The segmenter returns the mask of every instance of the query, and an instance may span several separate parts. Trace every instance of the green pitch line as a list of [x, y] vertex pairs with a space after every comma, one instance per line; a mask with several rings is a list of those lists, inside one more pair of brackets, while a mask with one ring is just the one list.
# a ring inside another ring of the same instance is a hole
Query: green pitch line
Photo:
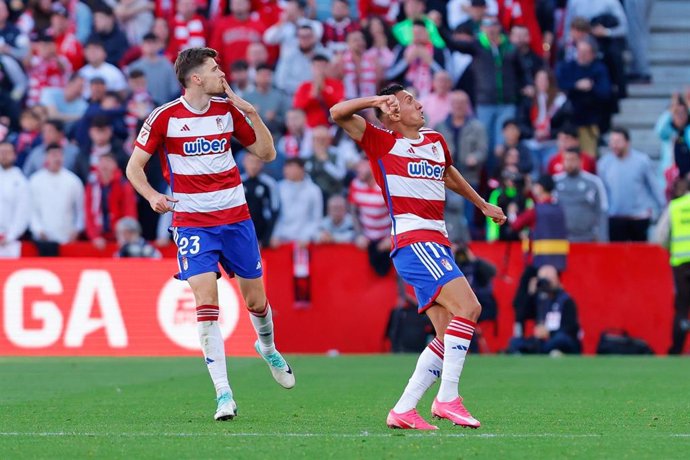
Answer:
[[[212, 421], [215, 406], [213, 390], [202, 359], [0, 358], [0, 459], [149, 458], [315, 459], [330, 458], [357, 459], [456, 458], [632, 458], [687, 458], [690, 451], [690, 361], [686, 358], [598, 358], [470, 357], [460, 386], [467, 406], [483, 425], [479, 430], [460, 429], [442, 421], [438, 433], [388, 430], [384, 419], [406, 382], [415, 364], [416, 356], [359, 356], [323, 357], [291, 356], [290, 361], [298, 380], [294, 390], [283, 390], [271, 379], [268, 368], [258, 359], [229, 359], [230, 376], [240, 413], [234, 421], [221, 423]], [[427, 417], [435, 386], [419, 405], [421, 415]]]

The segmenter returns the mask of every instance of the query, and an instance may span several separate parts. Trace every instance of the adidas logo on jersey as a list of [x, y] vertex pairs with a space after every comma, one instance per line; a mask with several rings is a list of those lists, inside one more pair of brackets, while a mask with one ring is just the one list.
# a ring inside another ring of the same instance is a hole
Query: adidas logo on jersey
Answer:
[[418, 162], [412, 162], [408, 163], [408, 174], [412, 177], [417, 177], [424, 178], [441, 180], [443, 178], [445, 171], [445, 167], [431, 164], [427, 160], [422, 160]]
[[191, 130], [186, 123], [184, 126], [179, 130], [183, 132], [187, 132], [191, 131]]
[[183, 150], [186, 155], [198, 155], [212, 153], [222, 153], [226, 151], [227, 139], [214, 140], [210, 141], [203, 138], [197, 138], [196, 140], [183, 143]]

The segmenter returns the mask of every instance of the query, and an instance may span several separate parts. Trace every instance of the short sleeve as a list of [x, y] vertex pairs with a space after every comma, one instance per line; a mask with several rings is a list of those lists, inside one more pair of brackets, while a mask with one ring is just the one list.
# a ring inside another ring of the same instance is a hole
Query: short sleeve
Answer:
[[164, 124], [163, 117], [159, 115], [158, 111], [154, 110], [144, 123], [135, 141], [135, 146], [140, 148], [149, 154], [152, 155], [157, 152], [164, 142], [163, 132], [165, 131], [162, 127]]
[[253, 127], [247, 117], [242, 112], [229, 102], [228, 102], [230, 109], [230, 113], [233, 119], [233, 131], [232, 135], [245, 147], [252, 145], [256, 142], [256, 135]]
[[395, 135], [390, 131], [385, 129], [379, 128], [368, 122], [367, 121], [366, 127], [361, 140], [358, 143], [370, 160], [377, 160], [379, 159], [391, 151], [396, 142]]

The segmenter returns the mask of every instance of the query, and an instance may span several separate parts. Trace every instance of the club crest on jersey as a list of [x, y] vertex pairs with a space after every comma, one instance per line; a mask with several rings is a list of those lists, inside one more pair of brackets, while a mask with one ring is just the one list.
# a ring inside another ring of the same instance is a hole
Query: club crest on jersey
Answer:
[[204, 138], [198, 138], [192, 141], [186, 142], [183, 145], [183, 150], [186, 155], [199, 155], [213, 153], [222, 153], [226, 151], [227, 139], [218, 139], [210, 141]]
[[224, 126], [223, 121], [221, 117], [217, 117], [216, 120], [217, 126], [219, 130], [219, 131], [223, 132], [224, 130]]
[[420, 160], [422, 161], [408, 163], [408, 172], [409, 176], [414, 177], [433, 179], [440, 180], [443, 178], [445, 171], [445, 167], [437, 165], [433, 165], [425, 160]]
[[448, 260], [444, 258], [442, 260], [441, 258], [441, 263], [443, 266], [447, 271], [452, 271], [452, 266]]

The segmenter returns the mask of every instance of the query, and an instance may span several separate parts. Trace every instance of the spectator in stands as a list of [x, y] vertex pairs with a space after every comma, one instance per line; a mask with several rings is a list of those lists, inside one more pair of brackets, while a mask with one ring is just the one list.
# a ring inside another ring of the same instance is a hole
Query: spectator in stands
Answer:
[[279, 214], [280, 206], [280, 200], [277, 181], [262, 171], [264, 164], [259, 158], [247, 152], [242, 159], [244, 170], [241, 178], [247, 203], [259, 243], [264, 247], [269, 246], [274, 227]]
[[591, 32], [591, 25], [588, 19], [581, 17], [575, 17], [570, 24], [570, 27], [564, 39], [562, 48], [559, 53], [558, 60], [560, 62], [566, 62], [575, 61], [577, 57], [577, 43], [592, 37]]
[[80, 148], [78, 174], [84, 181], [90, 171], [94, 170], [99, 165], [101, 156], [108, 155], [112, 155], [123, 172], [128, 160], [128, 155], [124, 152], [121, 141], [113, 136], [113, 128], [110, 120], [107, 115], [97, 115], [92, 120], [88, 132], [89, 141], [80, 144]]
[[395, 23], [400, 11], [401, 0], [358, 0], [358, 11], [360, 20], [367, 26], [375, 19], [373, 18], [384, 19], [389, 24]]
[[611, 130], [609, 138], [609, 152], [598, 161], [597, 168], [598, 174], [604, 183], [609, 201], [609, 229], [610, 241], [648, 241], [647, 233], [652, 219], [660, 214], [666, 203], [661, 187], [657, 180], [649, 157], [645, 154], [631, 148], [629, 132], [624, 128], [615, 127]]
[[521, 139], [522, 135], [519, 124], [516, 119], [510, 119], [503, 122], [502, 133], [504, 143], [496, 146], [494, 155], [500, 160], [512, 150], [516, 150], [518, 155], [518, 161], [517, 165], [521, 174], [531, 174], [534, 168], [530, 151]]
[[597, 44], [591, 39], [585, 39], [577, 42], [577, 56], [575, 61], [568, 61], [560, 63], [556, 70], [558, 85], [567, 95], [573, 109], [572, 120], [577, 127], [580, 145], [583, 151], [593, 157], [597, 157], [597, 150], [600, 131], [599, 125], [603, 123], [602, 110], [612, 95], [611, 85], [607, 69], [601, 61], [596, 58], [597, 52]]
[[625, 72], [625, 64], [623, 58], [623, 53], [625, 49], [628, 25], [624, 9], [620, 0], [600, 0], [593, 3], [588, 0], [569, 0], [566, 12], [566, 31], [573, 18], [580, 17], [587, 18], [592, 26], [591, 33], [597, 40], [598, 48], [603, 53], [603, 61], [608, 71], [612, 87], [612, 94], [614, 103], [619, 99], [627, 96]]
[[300, 246], [305, 246], [318, 238], [318, 232], [323, 216], [323, 200], [321, 191], [305, 173], [304, 159], [299, 158], [290, 158], [285, 162], [284, 173], [285, 179], [279, 182], [278, 189], [280, 200], [280, 212], [270, 244], [274, 246], [287, 242], [295, 242]]
[[135, 138], [139, 131], [141, 126], [149, 115], [155, 109], [156, 105], [151, 94], [149, 93], [146, 76], [142, 70], [135, 69], [130, 71], [128, 80], [130, 92], [125, 103], [126, 109], [126, 114], [124, 119], [128, 134], [126, 143], [128, 152], [132, 150]]
[[[529, 29], [523, 25], [514, 25], [510, 31], [509, 39], [511, 43], [517, 51], [521, 66], [526, 78], [526, 83], [532, 83], [538, 71], [543, 69], [545, 65], [544, 59], [533, 51], [531, 47], [531, 38]], [[527, 85], [523, 90], [523, 94], [527, 97], [532, 97], [534, 88]]]
[[[482, 24], [482, 30], [476, 39], [460, 41], [455, 41], [444, 32], [444, 37], [450, 49], [456, 50], [473, 56], [472, 68], [478, 118], [486, 128], [489, 136], [489, 151], [493, 152], [496, 145], [503, 143], [502, 128], [505, 121], [516, 117], [516, 106], [521, 88], [524, 86], [525, 78], [518, 54], [502, 33], [500, 24], [496, 18], [485, 18]], [[495, 164], [494, 157], [489, 155], [487, 167], [491, 170]]]
[[[305, 15], [305, 2], [298, 0], [289, 0], [284, 3], [283, 10], [277, 23], [269, 27], [265, 32], [263, 38], [264, 43], [268, 45], [280, 45], [280, 54], [281, 60], [291, 50], [295, 48], [303, 48], [313, 39], [315, 43], [320, 42], [323, 35], [323, 26], [321, 22], [310, 19]], [[308, 38], [305, 33], [301, 38], [299, 30], [305, 26], [310, 28], [314, 35]]]
[[344, 185], [343, 182], [347, 172], [345, 158], [339, 155], [332, 145], [332, 137], [328, 127], [323, 125], [312, 128], [312, 154], [306, 158], [305, 168], [312, 180], [321, 190], [324, 196], [324, 202], [327, 202], [330, 197], [342, 193]]
[[453, 30], [459, 27], [463, 30], [469, 32], [473, 37], [480, 33], [482, 21], [487, 14], [496, 15], [498, 12], [496, 5], [494, 5], [494, 11], [488, 12], [487, 0], [452, 0], [448, 2], [447, 11], [447, 17], [448, 27]]
[[627, 36], [627, 44], [632, 56], [631, 69], [631, 74], [627, 76], [628, 82], [633, 83], [651, 83], [651, 78], [650, 67], [648, 55], [648, 49], [650, 41], [650, 19], [653, 0], [623, 0], [628, 25]]
[[[64, 88], [53, 87], [42, 89], [40, 100], [40, 105], [46, 108], [48, 114], [48, 118], [58, 120], [64, 122], [64, 129], [65, 133], [70, 133], [75, 122], [82, 118], [89, 104], [84, 100], [82, 96], [84, 84], [84, 78], [77, 73], [71, 75]], [[104, 84], [103, 89], [105, 90]]]
[[0, 117], [8, 117], [8, 123], [14, 132], [18, 127], [21, 110], [21, 101], [23, 100], [28, 88], [28, 78], [19, 62], [10, 55], [2, 51], [2, 47], [0, 47]]
[[[449, 94], [450, 113], [442, 123], [434, 125], [434, 129], [443, 135], [451, 152], [454, 164], [472, 187], [478, 189], [480, 183], [481, 175], [487, 156], [487, 136], [485, 128], [477, 119], [472, 116], [470, 103], [468, 95], [462, 91], [454, 91]], [[464, 201], [463, 205], [456, 204], [451, 208], [458, 210], [464, 209], [464, 216], [472, 236], [477, 236], [477, 228], [474, 217], [474, 207], [462, 197], [453, 193], [446, 196], [447, 207], [456, 201]], [[447, 225], [455, 225], [456, 219], [447, 219]]]
[[529, 353], [550, 354], [555, 357], [564, 354], [578, 354], [582, 351], [579, 337], [580, 331], [576, 304], [572, 298], [561, 286], [558, 271], [552, 266], [546, 265], [539, 268], [537, 281], [535, 286], [536, 322], [532, 338], [516, 337], [511, 340], [507, 353]]
[[350, 16], [350, 9], [348, 0], [333, 0], [331, 8], [331, 16], [324, 21], [322, 43], [330, 52], [334, 54], [342, 52], [347, 48], [346, 40], [348, 35], [352, 32], [360, 28], [358, 23], [352, 20]]
[[447, 71], [443, 70], [434, 74], [432, 82], [432, 92], [421, 98], [420, 102], [423, 106], [426, 126], [435, 126], [447, 119], [450, 113], [450, 94], [453, 84], [450, 74]]
[[113, 256], [117, 258], [149, 258], [160, 259], [162, 256], [160, 252], [142, 237], [142, 228], [138, 221], [132, 217], [122, 217], [115, 223], [115, 230], [116, 240], [118, 244], [118, 250]]
[[532, 156], [534, 167], [533, 171], [538, 175], [544, 173], [552, 156], [557, 152], [558, 148], [554, 136], [555, 131], [563, 121], [558, 119], [560, 110], [567, 100], [566, 95], [559, 91], [554, 74], [548, 70], [542, 69], [536, 72], [535, 81], [535, 93], [532, 99], [523, 109], [522, 119], [528, 120], [530, 138], [525, 144], [529, 149]]
[[26, 104], [29, 108], [38, 104], [42, 89], [50, 87], [64, 87], [72, 71], [71, 65], [67, 59], [57, 54], [57, 50], [54, 38], [49, 32], [45, 31], [36, 34], [33, 38], [35, 54], [27, 58], [25, 62], [29, 81], [29, 87]]
[[22, 168], [25, 175], [29, 177], [44, 167], [49, 146], [56, 145], [60, 147], [60, 166], [73, 173], [77, 170], [77, 161], [79, 153], [79, 149], [76, 145], [69, 143], [64, 134], [64, 126], [62, 121], [49, 119], [42, 125], [41, 132], [41, 143], [31, 150]]
[[244, 99], [255, 107], [263, 120], [273, 135], [277, 138], [278, 134], [283, 130], [286, 114], [290, 107], [290, 102], [285, 94], [273, 87], [273, 70], [271, 66], [267, 64], [260, 64], [256, 70], [255, 85], [254, 89], [245, 94]]
[[568, 240], [572, 242], [602, 242], [608, 240], [607, 219], [608, 203], [605, 188], [600, 178], [595, 175], [582, 170], [582, 153], [576, 148], [564, 151], [564, 171], [554, 176], [556, 187], [554, 195], [564, 212], [568, 234]]
[[364, 55], [366, 59], [370, 59], [380, 64], [379, 69], [379, 81], [383, 79], [384, 71], [393, 63], [394, 55], [392, 49], [397, 45], [390, 29], [390, 26], [379, 17], [372, 16], [363, 30], [367, 44], [367, 50]]
[[[564, 155], [567, 150], [572, 149], [580, 149], [577, 128], [571, 124], [567, 123], [562, 126], [558, 131], [556, 143], [557, 145], [557, 153], [549, 160], [547, 168], [547, 173], [552, 176], [564, 171]], [[589, 154], [581, 155], [582, 170], [592, 174], [596, 174], [596, 162]]]
[[677, 177], [686, 177], [690, 170], [690, 131], [689, 110], [686, 100], [678, 94], [674, 94], [671, 99], [670, 109], [663, 112], [656, 124], [655, 131], [657, 135], [662, 142], [662, 151], [659, 163], [659, 171], [658, 176], [665, 179], [665, 174], [668, 169], [673, 167], [677, 168]]
[[168, 102], [180, 95], [180, 85], [178, 81], [172, 63], [160, 55], [163, 45], [159, 38], [151, 33], [147, 33], [143, 38], [141, 45], [142, 56], [129, 66], [129, 71], [138, 70], [143, 72], [146, 79], [148, 92], [152, 95], [155, 105], [160, 105]]
[[304, 112], [298, 109], [291, 109], [286, 114], [285, 122], [286, 128], [286, 133], [278, 141], [276, 145], [278, 160], [297, 157], [307, 157], [311, 151], [312, 147], [311, 133], [306, 129], [306, 118]]
[[218, 61], [223, 71], [227, 71], [236, 61], [246, 59], [248, 47], [253, 43], [260, 43], [264, 34], [266, 27], [259, 17], [251, 12], [251, 2], [247, 0], [228, 0], [230, 4], [230, 14], [214, 21], [212, 34], [208, 45], [219, 52]]
[[30, 225], [30, 230], [41, 255], [47, 255], [43, 248], [57, 256], [56, 245], [75, 241], [84, 229], [84, 186], [78, 177], [70, 171], [64, 168], [63, 147], [57, 143], [51, 143], [45, 149], [45, 160], [43, 168], [32, 175], [29, 181], [29, 188], [33, 204]]
[[269, 54], [265, 45], [261, 42], [253, 42], [248, 45], [246, 55], [246, 60], [249, 67], [248, 70], [250, 81], [256, 83], [256, 74], [260, 66], [269, 65]]
[[0, 39], [2, 39], [2, 43], [0, 46], [0, 53], [9, 55], [18, 61], [23, 61], [29, 55], [30, 49], [30, 44], [28, 36], [21, 31], [13, 22], [9, 20], [9, 13], [8, 4], [4, 1], [0, 3]]
[[31, 210], [31, 197], [27, 181], [20, 168], [15, 166], [16, 156], [14, 145], [8, 142], [0, 142], [0, 258], [19, 258], [21, 251], [21, 246], [19, 240], [26, 231], [30, 222]]
[[72, 23], [70, 19], [68, 10], [61, 3], [53, 3], [52, 14], [50, 19], [51, 25], [50, 29], [54, 37], [58, 55], [62, 56], [70, 62], [72, 70], [76, 71], [82, 67], [84, 63], [83, 49], [74, 32]]
[[176, 57], [179, 52], [186, 49], [194, 47], [204, 47], [207, 43], [207, 24], [205, 18], [197, 12], [197, 5], [195, 0], [176, 0], [176, 12], [169, 25], [169, 39], [167, 52], [171, 56]]
[[321, 243], [353, 243], [355, 239], [356, 235], [354, 223], [352, 216], [347, 211], [347, 203], [345, 198], [340, 195], [334, 195], [329, 198], [327, 202], [327, 215], [323, 220], [320, 228], [318, 242]]
[[430, 43], [437, 48], [444, 48], [445, 44], [443, 39], [440, 34], [437, 26], [431, 18], [425, 14], [426, 6], [426, 2], [422, 0], [403, 0], [403, 7], [405, 20], [395, 23], [392, 28], [392, 32], [399, 45], [407, 46], [413, 43], [415, 37], [414, 26], [416, 22], [421, 22], [423, 28], [427, 30]]
[[391, 246], [390, 237], [391, 220], [389, 215], [380, 189], [376, 183], [368, 160], [362, 159], [357, 165], [355, 178], [350, 185], [348, 199], [354, 219], [357, 236], [355, 242], [359, 248], [367, 250], [370, 264], [376, 273], [383, 277], [389, 272], [391, 265], [389, 254]]
[[523, 336], [525, 321], [535, 318], [536, 312], [533, 304], [530, 300], [530, 287], [537, 276], [538, 270], [547, 265], [552, 266], [560, 273], [566, 269], [569, 247], [565, 216], [563, 209], [553, 198], [553, 193], [555, 186], [552, 176], [544, 175], [532, 186], [532, 194], [535, 203], [533, 208], [526, 210], [513, 219], [509, 218], [512, 231], [519, 232], [529, 228], [529, 244], [526, 251], [527, 263], [520, 280], [518, 288], [513, 301], [515, 312], [514, 337], [519, 338]]
[[[106, 50], [101, 42], [89, 39], [85, 47], [85, 55], [87, 64], [79, 70], [79, 74], [87, 81], [91, 83], [94, 78], [100, 78], [105, 82], [105, 86], [108, 91], [115, 91], [124, 94], [127, 88], [127, 84], [126, 79], [122, 71], [112, 64], [106, 61]], [[90, 85], [84, 87], [84, 93], [83, 95], [86, 100], [91, 98]]]
[[340, 77], [344, 85], [345, 99], [351, 99], [361, 97], [366, 97], [376, 95], [379, 81], [383, 71], [381, 67], [381, 63], [377, 61], [377, 57], [371, 53], [367, 53], [366, 40], [363, 32], [359, 30], [355, 30], [347, 34], [346, 49], [336, 57], [335, 64], [336, 72]]
[[120, 29], [116, 21], [112, 8], [106, 5], [102, 5], [93, 9], [93, 33], [89, 40], [99, 41], [102, 43], [106, 53], [106, 62], [116, 66], [123, 56], [129, 45], [126, 35]]
[[144, 35], [150, 31], [154, 22], [154, 16], [153, 11], [156, 5], [146, 0], [121, 0], [114, 7], [114, 13], [118, 21], [122, 27], [128, 42], [132, 45], [138, 45], [142, 42]]
[[227, 80], [232, 90], [241, 97], [244, 98], [246, 94], [254, 89], [254, 84], [249, 78], [249, 68], [247, 63], [244, 59], [240, 59], [233, 62], [233, 63], [230, 67], [230, 72], [227, 78]]
[[298, 87], [304, 82], [312, 79], [311, 62], [316, 55], [326, 55], [326, 51], [318, 42], [313, 26], [306, 24], [299, 27], [296, 33], [298, 44], [294, 47], [290, 47], [281, 53], [277, 63], [275, 81], [276, 87], [286, 92], [289, 96], [293, 96]]
[[22, 113], [20, 119], [20, 130], [15, 140], [16, 166], [22, 168], [30, 152], [42, 142], [40, 136], [43, 122], [38, 111], [34, 108], [26, 108]]
[[84, 206], [86, 215], [85, 224], [87, 237], [95, 247], [102, 250], [108, 241], [115, 241], [115, 224], [123, 217], [137, 217], [136, 206], [136, 198], [133, 189], [120, 170], [115, 156], [109, 153], [105, 153], [98, 158], [95, 171], [86, 185]]
[[304, 111], [306, 118], [306, 123], [309, 128], [321, 125], [328, 125], [330, 116], [329, 110], [334, 105], [342, 100], [344, 96], [344, 87], [341, 81], [327, 77], [329, 62], [328, 56], [320, 55], [316, 55], [312, 58], [311, 69], [312, 77], [310, 81], [306, 81], [299, 86], [295, 93], [293, 101], [293, 106]]
[[408, 46], [396, 48], [394, 61], [391, 67], [387, 69], [384, 77], [388, 80], [402, 81], [404, 85], [413, 87], [419, 97], [424, 97], [432, 91], [432, 80], [435, 73], [449, 68], [451, 60], [450, 50], [443, 48], [435, 48], [432, 44], [424, 22], [416, 19], [412, 26], [413, 37]]

